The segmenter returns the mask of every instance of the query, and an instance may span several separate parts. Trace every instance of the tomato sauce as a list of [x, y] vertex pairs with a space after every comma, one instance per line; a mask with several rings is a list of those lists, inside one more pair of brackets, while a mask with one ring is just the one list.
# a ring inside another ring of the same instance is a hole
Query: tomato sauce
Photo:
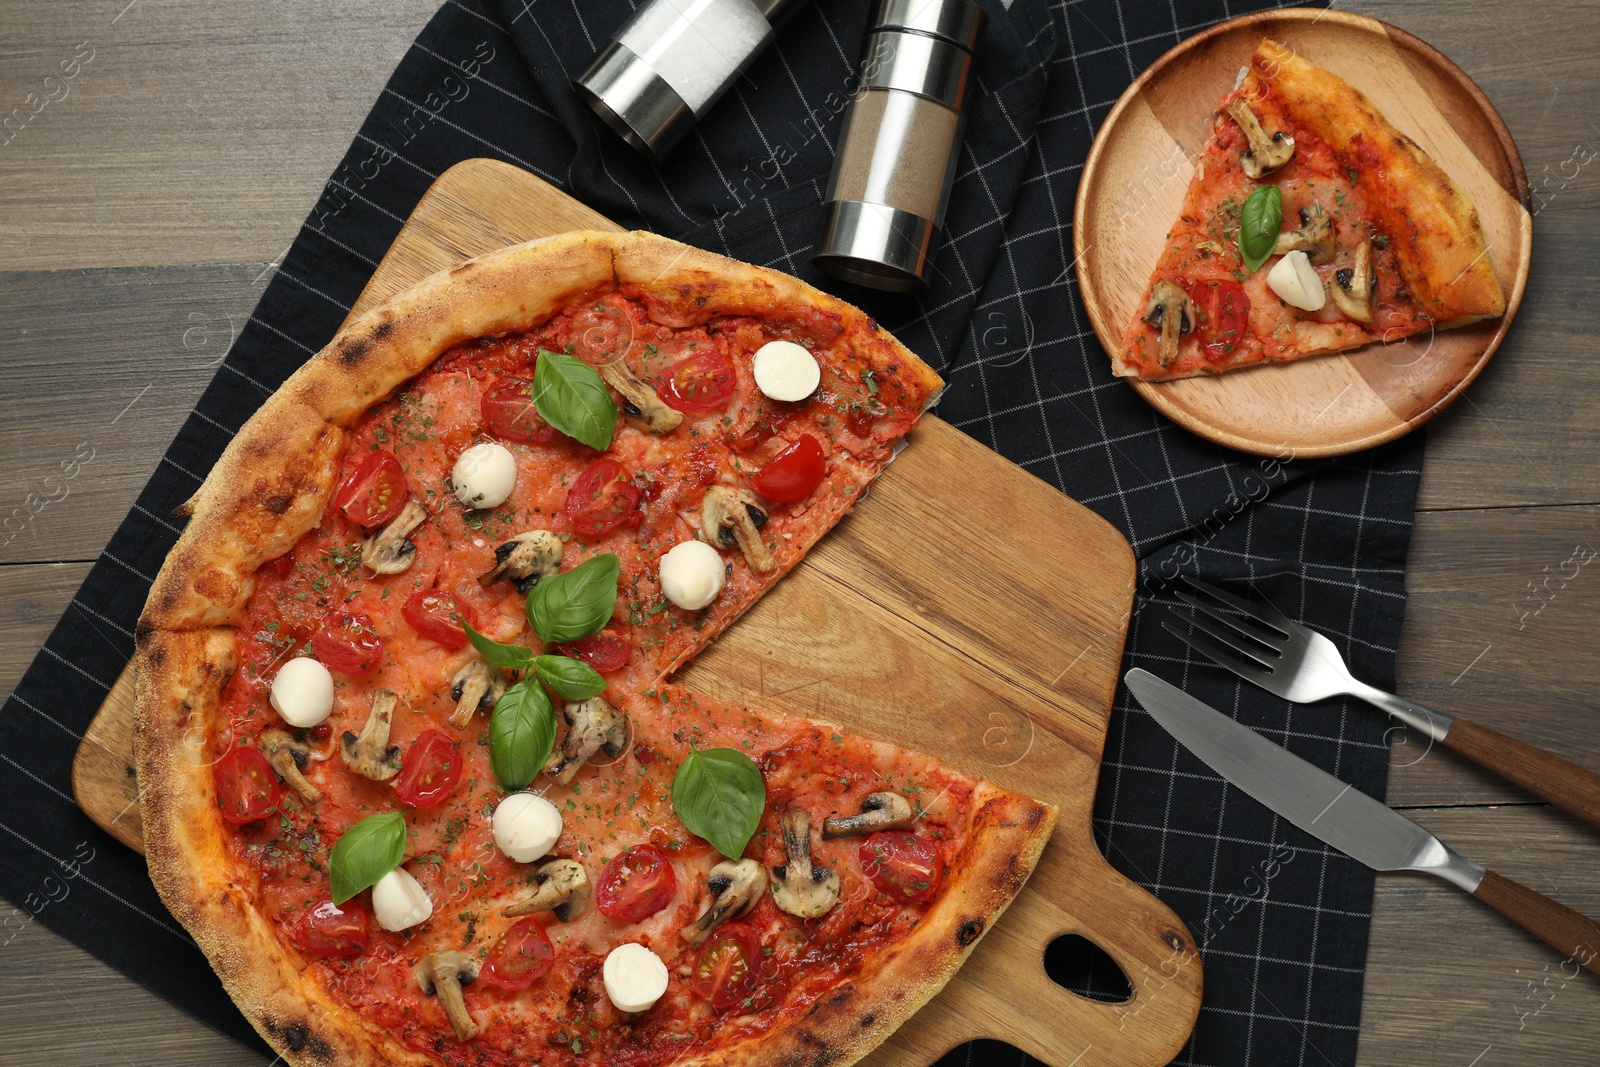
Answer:
[[[696, 697], [659, 681], [747, 607], [831, 525], [890, 457], [892, 442], [914, 423], [927, 396], [891, 363], [878, 371], [845, 340], [837, 318], [815, 310], [787, 320], [707, 317], [624, 290], [567, 310], [531, 334], [481, 340], [452, 350], [354, 426], [338, 484], [394, 463], [428, 517], [411, 536], [416, 562], [400, 575], [376, 576], [360, 564], [366, 520], [394, 504], [387, 490], [335, 494], [316, 529], [259, 574], [240, 630], [239, 667], [222, 693], [222, 716], [209, 747], [214, 760], [255, 746], [263, 729], [286, 727], [267, 702], [271, 678], [286, 659], [316, 648], [335, 679], [335, 707], [325, 726], [296, 734], [311, 752], [302, 773], [324, 796], [309, 807], [285, 784], [273, 812], [233, 829], [237, 867], [284, 944], [334, 996], [405, 1044], [449, 1064], [618, 1063], [650, 1067], [790, 1021], [914, 927], [933, 901], [877, 884], [861, 859], [859, 838], [814, 843], [816, 861], [840, 872], [841, 900], [825, 917], [803, 921], [778, 910], [768, 897], [737, 924], [760, 950], [749, 995], [714, 1004], [682, 978], [700, 957], [677, 933], [706, 907], [706, 873], [721, 857], [679, 823], [671, 803], [671, 777], [691, 746], [738, 748], [762, 766], [769, 803], [745, 854], [772, 866], [784, 862], [779, 817], [803, 806], [814, 820], [857, 813], [866, 794], [892, 788], [922, 808], [913, 830], [942, 863], [953, 862], [971, 826], [970, 781], [941, 766], [807, 721], [782, 719]], [[489, 819], [504, 793], [490, 771], [486, 714], [452, 727], [451, 677], [475, 654], [457, 639], [454, 615], [499, 641], [540, 648], [513, 582], [480, 585], [499, 543], [537, 527], [566, 537], [562, 570], [609, 551], [622, 563], [616, 612], [590, 653], [606, 671], [605, 698], [629, 714], [629, 742], [615, 760], [598, 753], [569, 786], [533, 783], [563, 813], [563, 830], [551, 854], [580, 860], [593, 886], [619, 854], [642, 845], [671, 865], [649, 901], [618, 921], [590, 905], [570, 923], [535, 916], [549, 946], [502, 911], [532, 891], [536, 865], [511, 862], [494, 846]], [[596, 362], [621, 355], [642, 380], [660, 387], [676, 372], [687, 402], [683, 425], [661, 440], [618, 422], [613, 445], [603, 454], [505, 410], [482, 402], [499, 382], [532, 378], [541, 348]], [[731, 575], [721, 597], [701, 613], [673, 607], [660, 593], [656, 559], [693, 529], [708, 484], [748, 485], [766, 465], [804, 439], [805, 471], [786, 470], [785, 492], [797, 495], [814, 474], [812, 448], [823, 452], [823, 473], [808, 496], [772, 507], [762, 533], [780, 566], [774, 575], [756, 575], [737, 550], [725, 554]], [[329, 913], [328, 852], [344, 832], [369, 814], [407, 809], [407, 868], [433, 899], [432, 919], [396, 934], [372, 921], [365, 891]], [[515, 958], [465, 992], [482, 1034], [458, 1043], [438, 1000], [421, 993], [413, 968], [429, 951], [461, 947], [488, 959], [504, 936], [520, 937]], [[377, 783], [350, 772], [337, 753], [341, 735], [362, 730], [378, 688], [398, 694], [389, 742], [408, 758], [423, 752], [441, 766]], [[600, 963], [621, 941], [642, 941], [664, 958], [673, 977], [663, 1000], [637, 1017], [616, 1012], [602, 990]], [[824, 368], [821, 388], [807, 403], [775, 404], [756, 391], [748, 368], [756, 347], [777, 338], [808, 345]], [[466, 447], [491, 438], [507, 446], [518, 464], [516, 490], [504, 506], [474, 512], [455, 500], [449, 470]], [[636, 495], [637, 516], [593, 536], [579, 536], [566, 502], [579, 477], [603, 457]], [[485, 417], [490, 411], [515, 434], [495, 439]]]

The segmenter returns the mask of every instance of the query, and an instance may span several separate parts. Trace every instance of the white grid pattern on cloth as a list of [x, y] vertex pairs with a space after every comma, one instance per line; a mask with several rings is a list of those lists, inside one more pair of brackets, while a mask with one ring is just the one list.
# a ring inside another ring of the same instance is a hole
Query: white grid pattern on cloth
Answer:
[[[1216, 20], [1184, 25], [1170, 2], [1170, 28], [1128, 36], [1129, 13], [1146, 18], [1154, 7], [1125, 0], [1056, 1], [1028, 44], [1053, 31], [1064, 49], [1048, 61], [1049, 96], [1036, 124], [1016, 122], [999, 87], [979, 81], [1014, 142], [979, 160], [964, 154], [938, 283], [912, 310], [881, 317], [952, 379], [945, 412], [957, 425], [1048, 478], [1116, 523], [1140, 552], [1143, 590], [1165, 550], [1188, 543], [1196, 554], [1187, 571], [1250, 582], [1269, 592], [1285, 613], [1314, 622], [1379, 683], [1392, 668], [1393, 643], [1356, 637], [1377, 617], [1396, 635], [1403, 596], [1404, 535], [1418, 471], [1415, 450], [1295, 467], [1268, 499], [1234, 513], [1215, 535], [1199, 523], [1256, 463], [1197, 442], [1146, 410], [1105, 373], [1105, 358], [1084, 320], [1072, 267], [1070, 206], [1089, 137], [1124, 85], [1161, 50]], [[1182, 1064], [1347, 1062], [1353, 1054], [1363, 955], [1367, 910], [1345, 904], [1365, 899], [1346, 858], [1299, 837], [1288, 872], [1316, 872], [1252, 903], [1254, 924], [1230, 923], [1205, 950], [1209, 992], [1196, 1038], [1175, 1061]], [[1182, 752], [1119, 692], [1104, 764], [1094, 833], [1113, 862], [1186, 914], [1194, 931], [1236, 887], [1241, 861], [1287, 840], [1288, 831], [1222, 788], [1216, 776]], [[281, 297], [286, 283], [314, 295], [320, 308], [276, 326], [257, 315], [243, 333], [258, 352], [285, 341], [297, 351], [248, 374], [231, 355], [163, 464], [193, 481], [148, 491], [103, 557], [120, 571], [118, 601], [141, 600], [174, 526], [160, 517], [186, 496], [243, 415], [304, 357], [323, 343], [388, 243], [374, 236], [404, 215], [334, 179], [328, 185], [354, 204], [339, 237], [309, 223], [270, 283]], [[1130, 655], [1161, 665], [1159, 673], [1338, 774], [1354, 760], [1358, 784], [1381, 792], [1385, 747], [1366, 712], [1288, 708], [1202, 664], [1157, 626], [1169, 598], [1142, 592], [1129, 634]], [[776, 250], [769, 263], [805, 276], [811, 235], [781, 194], [820, 195], [819, 178], [797, 167], [761, 205], [706, 221], [667, 190], [671, 213], [734, 256], [754, 239], [730, 231], [727, 222], [759, 209]], [[1039, 330], [1039, 344], [1014, 362], [1009, 352], [987, 352], [978, 314], [1003, 309], [1047, 321], [1067, 310], [1061, 330]], [[561, 183], [529, 160], [523, 142], [510, 147], [440, 115], [423, 133], [461, 143], [460, 157], [487, 152]], [[526, 108], [532, 121], [558, 122], [532, 83], [506, 84], [478, 77], [498, 98]], [[621, 144], [601, 145], [601, 171], [644, 223], [656, 221], [609, 164], [632, 163]], [[818, 57], [791, 55], [781, 35], [771, 53], [804, 113], [814, 109], [797, 71]], [[469, 0], [448, 0], [447, 7], [509, 49], [514, 39], [498, 19]], [[741, 81], [720, 109], [757, 128], [771, 100], [755, 101]], [[347, 286], [336, 296], [307, 281], [339, 256], [349, 257]], [[702, 130], [680, 151], [701, 154], [729, 195], [741, 199]], [[1278, 912], [1312, 933], [1304, 952], [1282, 954]], [[990, 182], [988, 171], [1017, 162], [1027, 160], [1014, 201]], [[128, 635], [107, 598], [79, 599], [70, 605]], [[407, 189], [417, 195], [440, 172], [383, 143], [414, 175]], [[1381, 559], [1363, 561], [1359, 550], [1372, 524], [1401, 530], [1378, 544]], [[843, 71], [854, 68], [851, 50], [827, 15], [820, 19]], [[966, 1061], [1017, 1058], [982, 1042], [955, 1055]], [[1318, 959], [1326, 927], [1344, 947], [1341, 964]], [[974, 269], [971, 258], [996, 229], [1002, 234], [986, 269]], [[78, 732], [20, 695], [17, 704], [76, 738]], [[103, 692], [107, 684], [54, 648], [45, 649]], [[1305, 972], [1299, 983], [1263, 977], [1264, 967]], [[417, 44], [417, 55], [455, 70], [448, 54]], [[1220, 18], [1234, 13], [1225, 1], [1188, 5]], [[1327, 543], [1337, 528], [1347, 528], [1348, 559]], [[585, 12], [579, 0], [559, 0], [582, 27]], [[59, 798], [64, 792], [23, 767], [25, 775]], [[1085, 32], [1101, 35], [1106, 43], [1078, 50]], [[1334, 504], [1317, 501], [1318, 485], [1332, 485]], [[394, 82], [384, 94], [417, 107]], [[1105, 57], [1120, 59], [1115, 71], [1089, 68]], [[1152, 810], [1146, 779], [1164, 794]], [[364, 128], [356, 144], [382, 144]], [[1105, 34], [1110, 9], [1119, 37]]]

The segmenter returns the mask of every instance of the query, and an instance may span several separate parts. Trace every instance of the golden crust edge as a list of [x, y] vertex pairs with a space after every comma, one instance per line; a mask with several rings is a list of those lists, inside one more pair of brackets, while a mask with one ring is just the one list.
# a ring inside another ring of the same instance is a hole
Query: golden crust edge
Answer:
[[981, 779], [975, 781], [972, 826], [961, 872], [954, 874], [937, 904], [907, 937], [886, 951], [887, 958], [855, 981], [818, 1000], [807, 1014], [778, 1029], [703, 1056], [677, 1061], [682, 1067], [750, 1067], [757, 1064], [826, 1063], [833, 1067], [848, 1067], [868, 1055], [944, 988], [979, 942], [1004, 913], [1033, 872], [1054, 827], [1059, 809]]
[[289, 378], [239, 430], [187, 507], [191, 520], [154, 581], [139, 627], [181, 629], [235, 623], [253, 588], [253, 575], [261, 564], [285, 552], [319, 520], [332, 493], [347, 429], [368, 409], [427, 366], [445, 349], [473, 338], [538, 325], [576, 294], [615, 286], [611, 260], [617, 236], [597, 231], [580, 231], [498, 250], [431, 275], [351, 322]]
[[327, 993], [318, 983], [301, 981], [300, 970], [260, 912], [248, 904], [250, 889], [229, 882], [230, 863], [205, 861], [226, 859], [220, 843], [227, 831], [215, 806], [214, 784], [201, 746], [190, 738], [189, 716], [200, 701], [215, 699], [231, 670], [236, 641], [230, 628], [220, 627], [211, 630], [153, 633], [141, 639], [136, 658], [135, 756], [141, 798], [147, 866], [161, 900], [192, 936], [245, 1018], [290, 1067], [322, 1067], [336, 1063], [385, 1063], [405, 1067], [430, 1067], [431, 1061], [397, 1043]]
[[[1392, 183], [1409, 189], [1404, 204], [1384, 204], [1384, 208], [1398, 215], [1416, 216], [1419, 205], [1430, 208], [1443, 232], [1423, 235], [1414, 247], [1399, 234], [1388, 235], [1396, 242], [1397, 260], [1407, 283], [1442, 329], [1503, 315], [1507, 303], [1493, 267], [1475, 205], [1437, 161], [1430, 157], [1414, 140], [1395, 127], [1363, 92], [1332, 72], [1299, 56], [1293, 49], [1269, 37], [1263, 39], [1252, 58], [1252, 76], [1271, 81], [1286, 106], [1337, 151], [1346, 152], [1357, 136], [1382, 146], [1385, 160], [1400, 171]], [[1439, 286], [1430, 279], [1433, 273], [1453, 279]]]

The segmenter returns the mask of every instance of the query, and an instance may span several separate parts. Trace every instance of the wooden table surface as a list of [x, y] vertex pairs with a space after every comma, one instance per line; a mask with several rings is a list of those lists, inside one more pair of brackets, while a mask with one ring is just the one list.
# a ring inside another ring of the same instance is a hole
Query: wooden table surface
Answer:
[[[59, 460], [90, 440], [96, 457], [69, 491], [0, 551], [0, 694], [14, 686], [208, 380], [393, 67], [437, 5], [434, 0], [284, 0], [268, 5], [217, 5], [201, 0], [0, 0], [0, 106], [22, 107], [30, 92], [56, 96], [17, 133], [0, 134], [0, 512], [21, 504]], [[1600, 615], [1600, 565], [1576, 564], [1600, 551], [1600, 376], [1594, 372], [1600, 277], [1600, 65], [1594, 61], [1600, 6], [1589, 0], [1360, 0], [1340, 5], [1406, 27], [1454, 58], [1494, 100], [1521, 148], [1535, 195], [1534, 262], [1526, 299], [1510, 338], [1468, 395], [1432, 425], [1409, 571], [1410, 599], [1399, 657], [1400, 692], [1600, 767], [1593, 689], [1599, 679], [1591, 620]], [[1411, 1067], [1600, 1062], [1600, 981], [1563, 979], [1549, 950], [1454, 890], [1419, 876], [1380, 876], [1357, 1062]], [[8, 946], [0, 973], [0, 1067], [210, 1064], [225, 1067], [263, 1063], [34, 922]], [[1470, 856], [1584, 911], [1600, 916], [1600, 836], [1443, 752], [1395, 751], [1389, 800]], [[72, 56], [91, 56], [69, 83], [43, 81]]]

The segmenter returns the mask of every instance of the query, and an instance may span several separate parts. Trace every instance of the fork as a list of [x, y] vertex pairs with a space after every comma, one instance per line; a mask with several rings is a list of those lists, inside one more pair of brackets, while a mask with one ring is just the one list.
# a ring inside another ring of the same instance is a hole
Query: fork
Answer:
[[1274, 694], [1294, 702], [1312, 702], [1342, 695], [1354, 696], [1376, 706], [1413, 729], [1570, 814], [1600, 828], [1600, 775], [1538, 748], [1472, 722], [1431, 709], [1358, 680], [1349, 671], [1336, 646], [1327, 637], [1289, 619], [1267, 603], [1246, 600], [1186, 575], [1184, 581], [1231, 611], [1222, 610], [1178, 589], [1174, 594], [1198, 613], [1188, 619], [1197, 632], [1185, 633], [1164, 619], [1163, 627], [1220, 666]]

